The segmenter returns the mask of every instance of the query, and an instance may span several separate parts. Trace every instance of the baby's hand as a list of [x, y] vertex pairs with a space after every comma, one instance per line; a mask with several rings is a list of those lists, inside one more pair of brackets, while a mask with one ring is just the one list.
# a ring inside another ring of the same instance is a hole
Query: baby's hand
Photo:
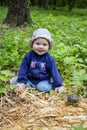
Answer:
[[60, 86], [60, 87], [55, 88], [55, 91], [61, 93], [62, 92], [66, 92], [66, 88], [64, 86]]
[[25, 84], [23, 83], [19, 83], [15, 86], [17, 87], [16, 90], [23, 90], [25, 88]]

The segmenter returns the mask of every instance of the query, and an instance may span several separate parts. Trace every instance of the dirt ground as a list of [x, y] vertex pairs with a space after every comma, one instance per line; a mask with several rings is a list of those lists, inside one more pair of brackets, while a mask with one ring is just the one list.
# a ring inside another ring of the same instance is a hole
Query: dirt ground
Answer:
[[58, 95], [56, 92], [52, 91], [49, 93], [45, 93], [37, 92], [36, 90], [27, 88], [22, 92], [10, 92], [4, 95], [1, 95], [0, 102], [0, 130], [70, 130], [72, 126], [77, 126], [81, 124], [83, 124], [83, 128], [87, 128], [87, 98], [80, 97], [79, 99], [79, 103], [74, 105], [71, 104], [67, 105], [67, 95], [62, 96], [58, 96]]

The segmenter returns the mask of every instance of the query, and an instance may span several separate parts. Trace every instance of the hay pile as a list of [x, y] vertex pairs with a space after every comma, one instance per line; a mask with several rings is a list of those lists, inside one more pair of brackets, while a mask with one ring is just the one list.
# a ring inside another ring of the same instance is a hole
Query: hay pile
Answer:
[[52, 129], [53, 127], [53, 130], [68, 130], [72, 125], [76, 125], [83, 124], [86, 129], [87, 127], [87, 99], [85, 98], [84, 100], [82, 97], [78, 107], [75, 107], [71, 105], [67, 106], [66, 105], [67, 96], [59, 97], [53, 90], [50, 94], [48, 93], [42, 93], [38, 92], [34, 89], [26, 88], [24, 91], [20, 92], [11, 92], [3, 96], [1, 96], [0, 111], [0, 130], [41, 130], [38, 128], [44, 128], [44, 130]]

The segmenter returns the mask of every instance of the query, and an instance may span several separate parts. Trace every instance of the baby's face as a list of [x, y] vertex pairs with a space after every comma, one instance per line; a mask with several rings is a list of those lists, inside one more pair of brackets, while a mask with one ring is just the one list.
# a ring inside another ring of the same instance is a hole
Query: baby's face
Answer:
[[39, 55], [42, 55], [48, 52], [49, 48], [49, 44], [47, 40], [43, 38], [40, 38], [36, 39], [33, 43], [33, 47], [32, 45], [34, 52], [35, 52]]

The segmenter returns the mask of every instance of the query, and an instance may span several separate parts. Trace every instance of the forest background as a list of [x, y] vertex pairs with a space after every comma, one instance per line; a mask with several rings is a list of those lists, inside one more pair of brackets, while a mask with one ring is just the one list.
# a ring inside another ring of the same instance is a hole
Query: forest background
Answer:
[[1, 2], [0, 9], [0, 93], [5, 93], [9, 87], [11, 87], [9, 83], [10, 78], [11, 78], [16, 75], [23, 57], [24, 56], [26, 52], [30, 51], [31, 49], [29, 46], [29, 39], [31, 36], [34, 30], [38, 28], [43, 27], [47, 28], [51, 33], [54, 41], [54, 45], [52, 49], [49, 52], [55, 59], [58, 69], [60, 72], [64, 82], [64, 86], [67, 88], [74, 88], [77, 94], [80, 94], [87, 98], [87, 7], [87, 2], [86, 0], [82, 1], [83, 0], [74, 1], [74, 3], [72, 7], [70, 7], [69, 1], [65, 0], [62, 0], [56, 1], [56, 4], [51, 1], [45, 6], [44, 5], [44, 0], [40, 1], [38, 0], [32, 1], [28, 1], [30, 12], [30, 16], [32, 20], [31, 24], [25, 22], [24, 24], [19, 27], [13, 27], [8, 25], [10, 24], [3, 24], [3, 22], [6, 17], [8, 10], [8, 0], [4, 0], [6, 1], [0, 1]]

